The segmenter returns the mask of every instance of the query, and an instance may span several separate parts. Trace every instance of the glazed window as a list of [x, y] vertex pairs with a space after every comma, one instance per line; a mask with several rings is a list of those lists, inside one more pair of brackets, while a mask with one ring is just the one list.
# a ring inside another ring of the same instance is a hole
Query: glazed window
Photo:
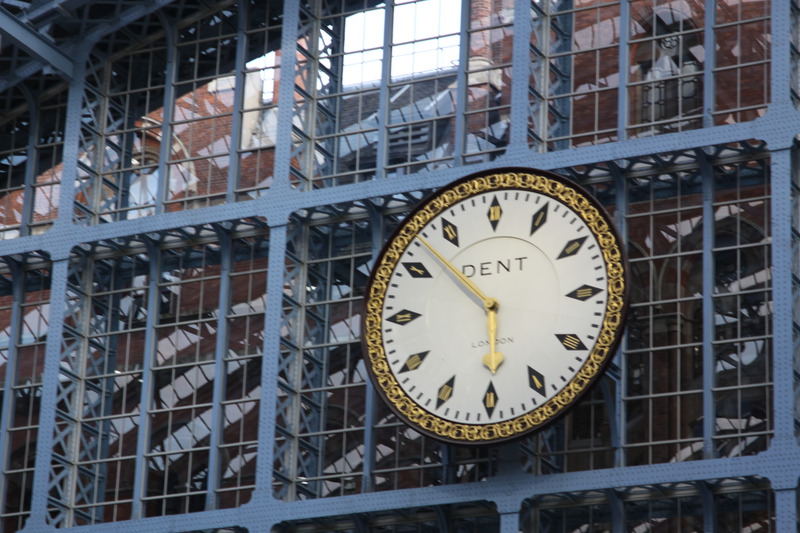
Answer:
[[698, 128], [702, 126], [702, 104], [703, 98], [702, 81], [704, 65], [704, 55], [702, 43], [702, 18], [697, 25], [698, 14], [688, 11], [689, 3], [682, 10], [669, 6], [651, 7], [640, 1], [634, 9], [634, 20], [632, 24], [630, 86], [630, 135], [637, 136]]

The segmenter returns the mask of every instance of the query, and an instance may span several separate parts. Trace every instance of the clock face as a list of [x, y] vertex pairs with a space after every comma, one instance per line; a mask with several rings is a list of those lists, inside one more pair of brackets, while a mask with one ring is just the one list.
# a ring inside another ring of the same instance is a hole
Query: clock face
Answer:
[[377, 261], [367, 292], [366, 315], [363, 338], [372, 377], [380, 394], [401, 418], [424, 433], [450, 442], [483, 444], [518, 437], [543, 426], [564, 412], [601, 373], [622, 333], [625, 304], [625, 263], [617, 236], [601, 207], [577, 186], [560, 177], [539, 171], [506, 169], [464, 178], [437, 192], [412, 213], [390, 239]]

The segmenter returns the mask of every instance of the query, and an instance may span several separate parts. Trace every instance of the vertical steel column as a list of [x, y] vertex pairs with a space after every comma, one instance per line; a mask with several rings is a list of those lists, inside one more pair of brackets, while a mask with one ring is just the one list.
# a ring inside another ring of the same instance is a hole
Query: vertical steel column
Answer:
[[0, 404], [0, 477], [0, 513], [5, 514], [7, 501], [8, 483], [5, 472], [8, 467], [12, 445], [10, 438], [9, 430], [12, 420], [15, 403], [14, 397], [14, 387], [18, 364], [17, 342], [22, 322], [22, 310], [27, 285], [23, 269], [16, 261], [11, 260], [7, 262], [11, 272], [13, 281], [12, 294], [12, 305], [10, 319], [8, 326], [8, 349], [6, 353], [5, 378], [3, 383], [2, 400]]
[[244, 73], [247, 47], [249, 36], [243, 29], [247, 27], [249, 7], [249, 2], [240, 2], [238, 6], [237, 20], [238, 24], [238, 34], [236, 40], [236, 55], [234, 71], [235, 82], [234, 87], [233, 109], [231, 121], [230, 144], [230, 151], [226, 189], [226, 203], [232, 203], [236, 201], [236, 188], [238, 182], [242, 145], [241, 147], [242, 131], [241, 133], [245, 89], [248, 77]]
[[696, 483], [700, 491], [700, 497], [702, 502], [704, 526], [704, 533], [714, 533], [716, 529], [716, 523], [717, 515], [714, 495], [710, 486], [705, 482], [701, 481]]
[[467, 72], [470, 68], [469, 61], [470, 56], [469, 33], [471, 6], [471, 0], [461, 0], [459, 39], [459, 67], [457, 71], [457, 86], [455, 112], [455, 130], [453, 136], [453, 165], [458, 166], [463, 164], [464, 145], [466, 141], [466, 128], [468, 108], [467, 101], [467, 95], [469, 91], [469, 82]]
[[[280, 360], [285, 261], [287, 232], [285, 220], [269, 219], [270, 228], [266, 296], [265, 311], [261, 382], [262, 394], [259, 410], [258, 451], [257, 455], [255, 488], [253, 500], [271, 501], [273, 497], [277, 405], [278, 401], [278, 380]], [[293, 151], [293, 120], [295, 105], [296, 48], [299, 39], [300, 15], [300, 3], [292, 0], [283, 0], [283, 24], [281, 30], [281, 50], [293, 52], [281, 54], [279, 67], [280, 77], [278, 100], [278, 121], [275, 150], [274, 181], [267, 198], [290, 194], [293, 188], [290, 180]]]
[[613, 533], [623, 533], [626, 531], [625, 524], [625, 506], [617, 491], [613, 488], [605, 489], [604, 491], [608, 499], [608, 504], [610, 509], [610, 513], [612, 521], [612, 529]]
[[542, 56], [543, 66], [538, 89], [543, 100], [539, 116], [539, 125], [540, 129], [539, 134], [542, 144], [540, 151], [545, 152], [550, 152], [548, 144], [550, 142], [551, 132], [549, 125], [549, 111], [551, 103], [551, 86], [550, 73], [551, 69], [550, 60], [552, 52], [551, 34], [553, 23], [553, 3], [558, 0], [548, 0], [540, 4], [541, 8], [541, 20], [539, 24], [540, 32], [539, 31], [540, 39], [539, 46]]
[[262, 386], [262, 396], [259, 408], [258, 457], [256, 469], [256, 488], [253, 500], [272, 501], [274, 459], [276, 428], [277, 387], [281, 340], [281, 318], [283, 303], [284, 271], [287, 233], [285, 225], [271, 227], [270, 234], [267, 277], [267, 284], [265, 310], [271, 310], [266, 313], [264, 327], [264, 337], [261, 380]]
[[630, 0], [620, 0], [620, 7], [619, 24], [620, 32], [618, 45], [619, 49], [618, 59], [619, 63], [619, 69], [617, 106], [618, 110], [617, 123], [617, 140], [620, 141], [627, 139], [627, 129], [629, 114], [628, 88], [630, 52], [628, 42], [630, 23]]
[[797, 493], [796, 488], [786, 489], [782, 490], [773, 486], [775, 502], [775, 532], [791, 531], [795, 531], [797, 527]]
[[[790, 106], [797, 103], [800, 96], [800, 86], [798, 86], [798, 60], [800, 56], [800, 49], [798, 49], [798, 25], [800, 21], [800, 6], [797, 0], [790, 0], [788, 23], [786, 22], [776, 24], [774, 19], [771, 23], [771, 34], [776, 35], [785, 35], [789, 37], [784, 40], [787, 44], [786, 49], [772, 41], [771, 62], [771, 74], [770, 78], [771, 82], [770, 93], [774, 101], [786, 103]], [[778, 78], [788, 85], [788, 89], [776, 91], [775, 81], [776, 75], [776, 64], [783, 65], [783, 61], [788, 61], [788, 67], [781, 69]], [[784, 59], [788, 54], [788, 60], [776, 61], [776, 57], [780, 57], [785, 49]], [[776, 15], [772, 9], [771, 20]], [[783, 29], [785, 33], [777, 33]], [[783, 78], [788, 73], [788, 79]]]
[[[525, 154], [530, 145], [534, 152], [539, 152], [543, 153], [548, 151], [548, 132], [547, 128], [549, 103], [548, 92], [550, 26], [551, 28], [550, 2], [540, 2], [536, 0], [531, 0], [525, 15], [530, 26], [529, 42], [525, 53], [527, 78], [525, 93], [526, 105], [530, 108], [527, 112], [526, 117], [524, 144], [519, 147], [520, 153]], [[532, 101], [531, 95], [537, 97], [538, 101]], [[532, 42], [535, 37], [537, 46]], [[534, 86], [530, 85], [532, 77]], [[515, 58], [515, 63], [520, 60]]]
[[[371, 379], [365, 379], [365, 386], [364, 447], [362, 492], [374, 492], [374, 485], [375, 453], [375, 431], [374, 427], [377, 417], [379, 399]], [[383, 236], [384, 228], [381, 213], [372, 202], [367, 202], [365, 206], [370, 220], [372, 250], [370, 265], [374, 265], [383, 244]], [[363, 358], [367, 354], [362, 354]]]
[[[108, 187], [105, 177], [106, 139], [106, 133], [108, 129], [110, 98], [100, 92], [101, 88], [87, 84], [85, 89], [86, 93], [92, 92], [93, 103], [87, 95], [84, 102], [84, 114], [90, 108], [93, 112], [94, 123], [89, 124], [94, 135], [91, 147], [85, 146], [83, 150], [85, 154], [89, 156], [91, 167], [87, 173], [90, 180], [95, 182], [88, 192], [84, 187], [80, 187], [86, 196], [86, 210], [90, 225], [99, 223], [104, 189]], [[105, 79], [99, 80], [94, 76], [90, 76], [91, 80], [103, 83]]]
[[[795, 295], [792, 284], [793, 246], [792, 240], [794, 203], [798, 201], [792, 190], [792, 180], [799, 170], [792, 167], [792, 150], [772, 151], [770, 160], [771, 216], [771, 250], [773, 311], [772, 315], [773, 403], [774, 437], [767, 453], [773, 452], [772, 461], [784, 461], [789, 452], [796, 452], [798, 444], [795, 434], [795, 411], [796, 407], [795, 380], [796, 375], [795, 360], [798, 356], [794, 351], [793, 330], [794, 314], [800, 311], [793, 308]], [[770, 478], [775, 496], [776, 531], [796, 531], [798, 518], [797, 499], [798, 474], [795, 468], [776, 468], [781, 477], [773, 474]], [[789, 104], [788, 78], [785, 74], [779, 78], [787, 81], [783, 93], [785, 97], [784, 104]], [[788, 48], [788, 38], [783, 47]], [[782, 67], [788, 69], [788, 62]], [[773, 3], [773, 16], [776, 11]], [[788, 23], [784, 19], [780, 24]], [[773, 61], [779, 60], [773, 56]]]
[[703, 74], [703, 110], [702, 117], [703, 127], [710, 127], [714, 125], [713, 111], [715, 106], [715, 88], [714, 77], [716, 41], [714, 32], [715, 28], [717, 0], [705, 0], [704, 40], [705, 60], [705, 64]]
[[511, 110], [510, 115], [515, 118], [511, 120], [507, 153], [518, 153], [523, 154], [527, 152], [528, 123], [531, 111], [531, 107], [529, 99], [529, 90], [531, 63], [531, 38], [532, 28], [530, 0], [519, 0], [514, 3], [513, 38], [513, 43], [511, 71], [518, 74], [511, 76]]
[[[795, 309], [792, 277], [793, 255], [793, 215], [798, 200], [793, 190], [793, 181], [800, 171], [797, 167], [796, 152], [793, 145], [798, 129], [792, 125], [798, 112], [792, 98], [792, 88], [797, 70], [797, 58], [792, 56], [792, 34], [798, 31], [796, 18], [792, 14], [794, 2], [771, 1], [770, 6], [770, 34], [782, 37], [771, 39], [770, 88], [771, 102], [765, 119], [780, 136], [771, 140], [770, 176], [771, 206], [770, 213], [771, 241], [772, 291], [773, 311], [772, 316], [773, 402], [774, 437], [767, 453], [774, 451], [773, 462], [785, 461], [788, 454], [797, 450], [798, 443], [795, 434], [795, 379], [798, 369], [794, 367], [796, 355], [793, 340], [793, 321], [799, 310]], [[778, 468], [784, 478], [772, 476], [770, 480], [775, 494], [775, 531], [796, 531], [798, 518], [797, 499], [798, 476], [796, 469]]]
[[[30, 516], [25, 526], [32, 528], [47, 528], [52, 454], [54, 437], [57, 430], [55, 422], [58, 399], [61, 356], [61, 340], [66, 306], [65, 301], [69, 264], [66, 258], [54, 262], [52, 268], [50, 309], [47, 341], [46, 345], [44, 371], [42, 379], [42, 395], [39, 413], [39, 424]], [[82, 85], [83, 77], [79, 75], [73, 83], [73, 87]], [[71, 90], [70, 98], [73, 102], [73, 95], [77, 93], [80, 99], [80, 90]], [[76, 153], [78, 144], [75, 139], [74, 145]]]
[[[573, 66], [572, 45], [572, 39], [574, 31], [574, 0], [560, 0], [558, 7], [554, 7], [548, 1], [548, 8], [560, 11], [560, 15], [548, 12], [548, 28], [556, 37], [554, 46], [548, 45], [547, 53], [548, 64], [546, 80], [547, 90], [544, 94], [548, 101], [548, 110], [551, 106], [557, 116], [553, 126], [547, 128], [547, 142], [556, 136], [567, 137], [553, 142], [556, 150], [568, 149], [571, 145], [572, 126], [574, 121], [573, 104], [573, 97], [565, 98], [556, 98], [572, 92]], [[555, 84], [551, 82], [553, 67], [549, 60], [556, 54], [563, 54], [552, 61], [558, 74]], [[551, 92], [553, 87], [557, 94]], [[555, 30], [552, 31], [555, 22]]]
[[158, 286], [161, 256], [160, 251], [152, 241], [146, 241], [149, 262], [147, 304], [147, 315], [145, 323], [144, 351], [142, 355], [142, 374], [139, 407], [140, 405], [134, 474], [131, 518], [135, 519], [143, 517], [142, 506], [142, 499], [146, 493], [148, 466], [145, 456], [148, 445], [150, 429], [149, 414], [150, 399], [152, 398], [153, 379], [151, 369], [153, 365], [155, 347], [157, 342], [156, 321], [159, 314], [160, 302], [160, 296]]
[[177, 54], [176, 41], [176, 31], [174, 26], [159, 10], [156, 14], [163, 25], [166, 45], [166, 67], [164, 87], [163, 107], [159, 153], [157, 185], [155, 204], [155, 215], [165, 213], [164, 203], [167, 196], [169, 185], [169, 167], [167, 163], [171, 155], [172, 141], [172, 124], [173, 119], [175, 94], [176, 58]]
[[[274, 178], [270, 192], [279, 194], [292, 188], [290, 180], [291, 172], [292, 148], [294, 141], [292, 131], [293, 114], [295, 109], [294, 92], [296, 61], [296, 50], [299, 37], [298, 32], [300, 21], [299, 12], [301, 3], [291, 0], [284, 0], [283, 13], [283, 24], [281, 30], [281, 50], [279, 72], [280, 78], [278, 100], [278, 119], [273, 170]], [[272, 224], [284, 222], [268, 220]], [[269, 440], [273, 439], [275, 435], [270, 435]], [[274, 308], [280, 310], [280, 305]]]
[[75, 184], [78, 180], [78, 165], [81, 155], [81, 150], [86, 150], [81, 141], [81, 136], [84, 95], [86, 88], [86, 66], [89, 50], [82, 50], [82, 58], [77, 62], [81, 65], [76, 74], [75, 81], [70, 83], [67, 105], [63, 147], [59, 200], [58, 216], [53, 225], [60, 226], [72, 225], [73, 219], [73, 203], [75, 194]]
[[[313, 129], [318, 130], [323, 137], [321, 143], [324, 162], [321, 166], [322, 174], [326, 176], [322, 183], [335, 185], [339, 182], [338, 173], [339, 146], [342, 138], [337, 134], [338, 122], [343, 96], [341, 96], [342, 84], [344, 45], [344, 23], [340, 14], [336, 12], [337, 16], [329, 19], [331, 41], [328, 47], [328, 59], [330, 68], [323, 68], [321, 59], [317, 68], [320, 72], [328, 71], [329, 75], [327, 86], [314, 92], [315, 101], [314, 106], [320, 124]], [[340, 94], [335, 98], [317, 98], [320, 92], [324, 95], [334, 93]], [[325, 10], [320, 9], [320, 22]], [[318, 34], [322, 35], [322, 23]], [[327, 7], [329, 15], [332, 8]]]
[[383, 54], [381, 65], [381, 79], [378, 109], [376, 114], [377, 123], [376, 165], [375, 178], [387, 177], [386, 169], [388, 161], [388, 129], [390, 109], [390, 102], [389, 93], [391, 85], [392, 47], [394, 12], [394, 0], [385, 3], [384, 19]]
[[[287, 376], [294, 398], [292, 404], [290, 420], [287, 425], [292, 433], [289, 459], [290, 463], [290, 481], [292, 489], [290, 499], [297, 501], [299, 492], [307, 492], [319, 498], [319, 488], [322, 484], [320, 462], [325, 452], [318, 443], [322, 441], [322, 437], [314, 425], [311, 414], [303, 412], [303, 386], [314, 390], [314, 394], [321, 395], [323, 378], [320, 370], [306, 370], [306, 353], [312, 354], [312, 369], [319, 360], [315, 355], [326, 349], [321, 347], [325, 333], [319, 331], [320, 323], [327, 325], [326, 320], [317, 320], [310, 311], [309, 294], [315, 290], [309, 283], [309, 267], [311, 252], [310, 247], [311, 237], [308, 225], [303, 224], [295, 234], [296, 255], [299, 257], [302, 285], [295, 288], [302, 292], [290, 296], [299, 303], [293, 340], [295, 345]], [[306, 454], [302, 453], [305, 444], [301, 442], [300, 433], [305, 430], [317, 435], [308, 435], [308, 440], [314, 442], [315, 446], [305, 445]], [[316, 422], [321, 418], [318, 412], [322, 410], [322, 402], [316, 402], [320, 407], [313, 418]], [[311, 481], [304, 479], [307, 472], [318, 479]], [[323, 284], [327, 292], [330, 279], [316, 282]], [[313, 406], [315, 399], [306, 401], [309, 406]], [[309, 342], [317, 346], [313, 348], [307, 348]], [[314, 430], [308, 431], [310, 425]]]
[[[798, 444], [795, 434], [795, 402], [794, 375], [799, 369], [794, 368], [794, 361], [793, 324], [793, 314], [800, 314], [800, 309], [794, 309], [792, 278], [793, 248], [792, 230], [797, 198], [793, 193], [793, 179], [800, 173], [799, 160], [792, 157], [798, 155], [797, 148], [792, 148], [798, 128], [780, 129], [781, 138], [773, 140], [770, 158], [770, 175], [771, 207], [770, 211], [773, 314], [771, 318], [773, 331], [773, 377], [774, 387], [773, 400], [775, 441], [795, 448]], [[791, 86], [793, 73], [791, 47], [790, 33], [799, 29], [793, 27], [790, 7], [783, 2], [773, 1], [771, 5], [771, 34], [787, 37], [772, 40], [770, 90], [772, 101], [766, 118], [780, 119], [794, 125], [788, 117], [798, 114], [792, 102]], [[783, 146], [789, 146], [788, 150], [777, 150]]]
[[550, 152], [548, 143], [550, 142], [551, 132], [549, 125], [549, 118], [551, 102], [551, 82], [550, 78], [551, 66], [550, 61], [552, 53], [552, 42], [551, 35], [553, 23], [553, 3], [557, 0], [551, 0], [541, 3], [541, 20], [539, 24], [540, 30], [539, 34], [541, 38], [539, 43], [539, 47], [541, 51], [543, 66], [541, 70], [538, 89], [543, 100], [538, 118], [540, 130], [539, 134], [542, 144], [541, 152]]
[[703, 150], [698, 149], [697, 154], [699, 159], [702, 182], [702, 285], [703, 289], [702, 302], [702, 312], [703, 320], [702, 333], [703, 431], [703, 459], [710, 459], [716, 456], [713, 446], [713, 436], [715, 431], [716, 413], [715, 402], [713, 390], [716, 370], [713, 341], [715, 333], [714, 321], [715, 315], [713, 296], [715, 287], [715, 274], [713, 249], [715, 242], [715, 221], [713, 204], [714, 194], [714, 172], [711, 163]]
[[[303, 21], [304, 31], [308, 31], [308, 38], [304, 40], [298, 38], [289, 49], [294, 51], [294, 56], [304, 53], [305, 61], [296, 65], [291, 78], [293, 82], [291, 90], [292, 98], [292, 124], [291, 139], [300, 139], [291, 156], [296, 159], [299, 170], [298, 177], [302, 179], [297, 185], [298, 190], [310, 190], [314, 188], [314, 178], [316, 173], [317, 107], [317, 82], [315, 75], [319, 69], [320, 43], [321, 39], [320, 22], [321, 0], [310, 0], [306, 3], [301, 3], [299, 7], [308, 20], [298, 20], [298, 27]], [[302, 95], [302, 106], [298, 101], [297, 95]], [[300, 122], [299, 127], [293, 127], [296, 119]], [[290, 175], [294, 167], [290, 167]], [[283, 94], [281, 91], [280, 100]]]
[[[99, 457], [91, 457], [96, 461], [95, 472], [99, 479], [95, 479], [95, 502], [100, 501], [105, 502], [109, 463], [104, 459], [109, 459], [110, 439], [112, 427], [111, 415], [113, 415], [116, 378], [112, 375], [103, 379], [102, 388], [93, 404], [84, 410], [89, 416], [97, 418], [99, 414], [90, 412], [98, 403], [104, 407], [101, 414], [103, 420], [100, 424], [101, 430], [97, 438], [101, 440]], [[112, 289], [113, 293], [108, 297], [105, 327], [107, 332], [116, 332], [119, 328], [121, 313], [121, 291], [124, 287], [125, 280], [117, 272], [113, 272], [111, 282], [106, 284], [107, 288]], [[118, 335], [114, 334], [106, 337], [105, 355], [109, 359], [100, 362], [100, 369], [96, 367], [97, 363], [88, 358], [86, 368], [91, 361], [94, 375], [102, 373], [104, 369], [117, 369], [117, 360], [119, 340]], [[104, 522], [104, 506], [97, 505], [92, 512], [92, 523]], [[96, 303], [90, 300], [88, 304], [90, 308]], [[87, 346], [92, 339], [86, 339]], [[98, 272], [95, 266], [94, 273]]]
[[[523, 501], [517, 499], [509, 495], [505, 495], [494, 499], [500, 518], [500, 529], [498, 533], [521, 533], [521, 516], [523, 505]], [[519, 448], [515, 446], [514, 450], [519, 452]]]
[[[81, 256], [81, 261], [85, 267], [88, 262], [90, 268], [81, 268], [80, 272], [75, 274], [80, 277], [79, 295], [72, 309], [76, 311], [79, 319], [77, 332], [71, 334], [75, 339], [75, 350], [71, 354], [77, 364], [67, 366], [67, 376], [63, 370], [60, 380], [70, 379], [75, 381], [75, 387], [67, 402], [62, 396], [61, 401], [69, 404], [68, 422], [70, 429], [60, 433], [67, 448], [65, 455], [68, 462], [65, 466], [68, 470], [64, 484], [67, 488], [64, 504], [68, 507], [65, 510], [66, 521], [61, 526], [75, 526], [78, 513], [74, 505], [85, 498], [85, 494], [78, 495], [78, 481], [82, 446], [81, 437], [84, 414], [84, 407], [87, 395], [85, 368], [88, 349], [87, 342], [87, 333], [91, 329], [92, 311], [85, 288], [92, 286], [92, 263]], [[71, 257], [65, 262], [74, 268]], [[69, 272], [66, 291], [70, 291]], [[62, 362], [69, 352], [62, 352]], [[70, 307], [66, 306], [66, 311], [70, 312]]]
[[36, 179], [36, 164], [31, 162], [38, 160], [36, 148], [39, 136], [40, 123], [38, 102], [27, 88], [21, 84], [19, 88], [24, 97], [29, 110], [29, 125], [27, 145], [27, 153], [29, 163], [25, 165], [23, 202], [20, 226], [20, 236], [25, 236], [30, 235], [30, 227], [33, 221], [35, 200], [35, 189], [33, 185]]
[[221, 407], [225, 397], [225, 387], [227, 379], [226, 357], [229, 343], [228, 316], [231, 298], [231, 280], [233, 248], [230, 234], [223, 226], [218, 226], [216, 231], [220, 241], [220, 273], [219, 306], [217, 324], [217, 335], [216, 339], [211, 422], [211, 429], [209, 437], [209, 454], [205, 506], [205, 510], [215, 509], [217, 505], [216, 491], [219, 485], [220, 474], [219, 469], [220, 462], [219, 457], [224, 427], [224, 413]]
[[[51, 283], [50, 310], [42, 386], [42, 396], [39, 413], [39, 426], [30, 517], [28, 521], [29, 526], [48, 524], [48, 506], [51, 483], [51, 470], [53, 446], [57, 428], [55, 423], [59, 389], [59, 378], [62, 356], [62, 336], [66, 306], [65, 302], [69, 268], [69, 244], [58, 242], [53, 245], [58, 248], [51, 251], [53, 261]], [[67, 102], [62, 172], [59, 200], [59, 214], [51, 231], [56, 232], [62, 227], [66, 230], [72, 226], [72, 205], [81, 146], [81, 127], [82, 105], [84, 96], [87, 58], [89, 50], [85, 48], [79, 55], [75, 79], [70, 82]]]
[[[625, 458], [623, 449], [626, 439], [625, 430], [625, 405], [623, 398], [627, 384], [627, 368], [625, 355], [627, 346], [627, 335], [625, 333], [610, 364], [616, 370], [613, 374], [617, 384], [613, 400], [614, 411], [611, 413], [610, 422], [612, 433], [611, 437], [614, 456], [613, 466], [618, 467], [624, 466]], [[616, 200], [614, 219], [621, 241], [618, 246], [624, 251], [628, 242], [628, 226], [627, 222], [628, 208], [627, 198], [628, 194], [628, 183], [620, 168], [617, 164], [612, 164], [611, 169], [615, 188]], [[633, 279], [628, 272], [628, 280]], [[630, 295], [630, 287], [626, 287], [627, 291]]]
[[[120, 166], [129, 169], [119, 175], [118, 181], [117, 202], [117, 213], [113, 216], [113, 220], [128, 220], [130, 212], [127, 210], [130, 206], [130, 192], [131, 184], [135, 178], [136, 174], [133, 169], [132, 158], [135, 147], [135, 136], [129, 133], [122, 136]], [[123, 122], [123, 128], [129, 132], [134, 130], [139, 117], [130, 108], [124, 113]], [[112, 76], [110, 72], [106, 76], [108, 77]], [[141, 150], [144, 152], [144, 145]], [[110, 86], [109, 81], [106, 86]], [[145, 164], [143, 159], [141, 164]]]

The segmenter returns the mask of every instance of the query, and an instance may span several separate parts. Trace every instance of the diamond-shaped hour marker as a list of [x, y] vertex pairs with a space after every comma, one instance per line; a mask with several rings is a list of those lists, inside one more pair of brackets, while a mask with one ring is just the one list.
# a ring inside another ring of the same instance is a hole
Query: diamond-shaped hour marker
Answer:
[[565, 296], [581, 301], [585, 301], [591, 298], [602, 291], [600, 288], [584, 284], [576, 289], [565, 295]]
[[565, 246], [561, 253], [557, 258], [558, 259], [574, 256], [579, 250], [587, 237], [584, 236], [570, 240]]
[[453, 376], [444, 384], [440, 387], [437, 393], [437, 403], [436, 407], [438, 408], [448, 400], [449, 400], [452, 395], [454, 387], [455, 376]]
[[573, 334], [556, 334], [556, 336], [564, 347], [569, 350], [586, 350], [587, 348], [577, 335]]
[[547, 220], [548, 206], [550, 204], [545, 204], [533, 215], [532, 219], [530, 235], [532, 235], [545, 224]]
[[392, 322], [399, 325], [404, 325], [412, 321], [421, 316], [419, 313], [405, 309], [401, 310], [385, 320]]
[[458, 232], [458, 228], [453, 224], [446, 219], [442, 218], [442, 233], [444, 238], [455, 246], [459, 246]]
[[432, 277], [431, 275], [423, 263], [419, 262], [403, 262], [402, 264], [410, 275], [415, 278], [428, 278]]
[[528, 367], [529, 385], [531, 389], [540, 394], [545, 396], [545, 378], [541, 373], [534, 369], [529, 366]]
[[489, 209], [487, 213], [487, 217], [492, 225], [492, 229], [495, 230], [499, 222], [502, 215], [502, 209], [496, 196], [495, 196], [492, 201]]
[[495, 389], [492, 382], [490, 382], [486, 392], [483, 399], [483, 404], [486, 410], [488, 416], [490, 419], [496, 406], [498, 397]]
[[416, 370], [422, 363], [427, 355], [428, 355], [429, 351], [419, 352], [408, 357], [401, 369], [398, 371], [401, 373]]

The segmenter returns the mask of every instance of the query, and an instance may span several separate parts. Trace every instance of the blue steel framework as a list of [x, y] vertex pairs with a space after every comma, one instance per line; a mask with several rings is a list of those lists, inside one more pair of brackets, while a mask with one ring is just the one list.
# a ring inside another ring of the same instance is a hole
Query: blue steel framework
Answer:
[[[776, 1], [750, 22], [772, 37], [760, 58], [698, 52], [742, 45], [740, 24], [706, 0], [702, 32], [668, 10], [650, 27], [640, 22], [642, 2], [465, 3], [458, 28], [410, 39], [388, 30], [402, 10], [426, 2], [291, 2], [283, 6], [226, 2], [207, 5], [156, 0], [149, 2], [3, 2], [1, 11], [5, 215], [1, 246], [5, 370], [0, 440], [4, 530], [149, 531], [567, 531], [580, 527], [608, 530], [796, 530], [799, 447], [796, 406], [799, 261], [797, 113], [798, 3]], [[424, 193], [472, 171], [500, 165], [555, 169], [588, 186], [609, 208], [632, 245], [635, 310], [627, 342], [600, 386], [562, 423], [543, 435], [490, 450], [450, 448], [411, 434], [378, 403], [359, 366], [358, 305], [370, 259], [394, 224]], [[392, 71], [391, 54], [418, 39], [445, 50], [456, 38], [460, 68], [405, 77]], [[343, 44], [349, 16], [370, 11], [384, 19], [383, 43], [349, 51]], [[361, 58], [377, 53], [384, 83], [352, 90], [346, 79], [347, 51]], [[574, 35], [587, 16], [600, 23], [622, 20], [615, 38], [584, 47]], [[178, 133], [195, 120], [205, 132], [223, 129], [228, 142], [203, 152]], [[593, 53], [592, 66], [609, 60], [619, 72], [615, 82], [595, 67], [593, 80], [578, 86], [579, 51]], [[276, 82], [277, 102], [247, 98], [248, 72]], [[250, 61], [280, 49], [278, 77]], [[657, 62], [678, 56], [669, 83], [655, 83]], [[245, 126], [254, 113], [263, 118], [260, 145]], [[200, 117], [195, 110], [203, 91], [219, 101]], [[484, 40], [505, 55], [474, 57]], [[360, 103], [356, 119], [343, 119], [354, 92]], [[651, 242], [671, 228], [669, 253]], [[124, 63], [146, 54], [150, 71]], [[504, 16], [475, 18], [488, 3]], [[734, 104], [720, 105], [723, 89], [734, 92]], [[674, 415], [680, 429], [658, 432]], [[225, 83], [231, 88], [228, 105], [220, 104]], [[244, 180], [254, 157], [257, 177]], [[214, 172], [223, 173], [222, 188], [214, 188]], [[762, 89], [739, 90], [754, 79]]]

